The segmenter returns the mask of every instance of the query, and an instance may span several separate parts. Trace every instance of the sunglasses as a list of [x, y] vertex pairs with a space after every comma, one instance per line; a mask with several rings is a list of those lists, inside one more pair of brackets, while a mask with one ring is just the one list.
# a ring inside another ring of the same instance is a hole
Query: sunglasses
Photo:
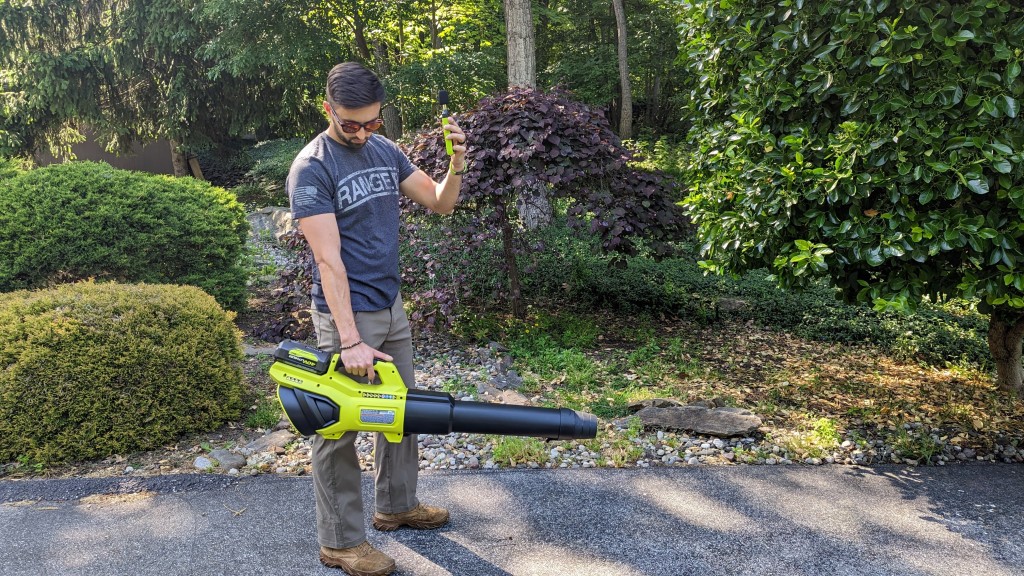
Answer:
[[341, 120], [334, 111], [333, 107], [329, 107], [334, 118], [343, 132], [350, 134], [354, 134], [363, 129], [370, 133], [374, 132], [382, 127], [384, 123], [383, 119], [379, 118], [366, 122], [362, 123], [346, 120]]

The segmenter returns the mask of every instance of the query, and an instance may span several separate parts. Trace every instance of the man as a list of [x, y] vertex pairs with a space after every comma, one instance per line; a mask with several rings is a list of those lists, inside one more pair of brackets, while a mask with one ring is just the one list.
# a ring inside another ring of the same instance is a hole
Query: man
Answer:
[[[446, 125], [454, 149], [448, 172], [440, 184], [414, 166], [393, 142], [375, 133], [383, 124], [379, 114], [386, 92], [375, 74], [354, 61], [335, 66], [328, 75], [325, 109], [330, 122], [328, 129], [310, 142], [294, 160], [287, 180], [292, 212], [310, 245], [317, 265], [314, 275], [311, 312], [320, 350], [339, 353], [346, 373], [374, 381], [374, 359], [393, 361], [406, 385], [413, 388], [414, 373], [410, 330], [399, 292], [400, 279], [398, 251], [399, 193], [435, 212], [445, 214], [453, 212], [466, 168], [466, 136], [454, 122]], [[394, 571], [394, 560], [371, 546], [366, 540], [360, 486], [360, 469], [353, 431], [333, 441], [314, 436], [312, 458], [317, 525], [321, 562], [356, 576], [380, 576]], [[372, 523], [377, 530], [391, 530], [404, 526], [423, 529], [438, 528], [448, 522], [448, 510], [419, 503], [416, 494], [418, 466], [418, 444], [416, 436], [408, 436], [399, 444], [391, 444], [379, 433], [375, 439], [375, 514]]]

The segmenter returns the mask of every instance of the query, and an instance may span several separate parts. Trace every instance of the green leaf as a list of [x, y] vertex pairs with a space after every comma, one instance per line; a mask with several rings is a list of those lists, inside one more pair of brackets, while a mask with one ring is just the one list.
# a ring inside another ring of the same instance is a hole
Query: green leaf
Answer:
[[958, 32], [953, 38], [960, 42], [965, 42], [968, 40], [975, 38], [975, 34], [970, 30], [965, 29]]
[[993, 169], [1003, 174], [1009, 174], [1012, 170], [1012, 165], [1007, 159], [1001, 159], [993, 163]]
[[876, 56], [870, 60], [869, 64], [872, 66], [880, 67], [885, 65], [892, 61], [890, 58], [882, 56]]
[[1007, 67], [1006, 76], [1006, 81], [1008, 85], [1021, 74], [1021, 66], [1020, 62], [1015, 61], [1010, 63]]
[[988, 182], [986, 179], [982, 178], [983, 179], [973, 179], [967, 181], [967, 185], [970, 190], [977, 194], [987, 194], [990, 190]]
[[1011, 118], [1016, 118], [1019, 110], [1019, 106], [1016, 100], [1012, 97], [1008, 95], [1004, 95], [996, 100], [996, 105], [1002, 113]]

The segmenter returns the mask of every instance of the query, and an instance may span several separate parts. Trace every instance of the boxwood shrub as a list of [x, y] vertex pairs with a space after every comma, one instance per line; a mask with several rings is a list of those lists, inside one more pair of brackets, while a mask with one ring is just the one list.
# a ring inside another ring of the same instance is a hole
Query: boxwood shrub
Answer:
[[180, 286], [82, 282], [36, 291], [17, 291], [0, 298], [0, 465], [18, 459], [47, 464], [102, 457], [159, 447], [184, 433], [209, 430], [240, 416], [242, 397], [241, 351], [238, 332], [233, 323], [233, 313], [224, 311], [211, 296], [194, 287]]
[[240, 261], [249, 226], [243, 208], [229, 192], [200, 181], [116, 169], [104, 163], [82, 162], [43, 167], [0, 180], [0, 255], [0, 292], [38, 288], [89, 278], [127, 282], [182, 284], [197, 286], [214, 296], [224, 306], [238, 311], [246, 301], [246, 275]]

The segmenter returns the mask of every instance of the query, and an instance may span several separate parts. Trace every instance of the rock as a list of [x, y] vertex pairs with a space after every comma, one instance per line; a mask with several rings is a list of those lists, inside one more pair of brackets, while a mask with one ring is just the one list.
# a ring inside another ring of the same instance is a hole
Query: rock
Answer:
[[229, 469], [233, 468], [238, 469], [244, 467], [246, 463], [246, 459], [242, 455], [231, 452], [227, 450], [219, 449], [211, 452], [209, 456], [218, 463], [222, 469]]
[[514, 370], [507, 370], [507, 373], [495, 377], [491, 380], [491, 384], [498, 390], [517, 390], [523, 385], [523, 378]]
[[497, 400], [504, 404], [529, 406], [530, 402], [526, 397], [520, 393], [513, 390], [504, 390], [500, 395]]
[[257, 439], [245, 446], [243, 453], [248, 454], [252, 454], [284, 447], [295, 439], [295, 435], [286, 430], [279, 430]]
[[709, 408], [692, 406], [675, 406], [662, 408], [650, 406], [642, 409], [636, 413], [645, 427], [656, 429], [681, 430], [721, 437], [737, 436], [750, 434], [762, 425], [761, 419], [748, 410], [733, 408]]
[[214, 464], [210, 459], [204, 456], [200, 456], [195, 459], [193, 464], [196, 469], [203, 470], [207, 470], [213, 468]]
[[720, 298], [715, 304], [716, 312], [734, 313], [742, 311], [748, 308], [749, 304], [744, 300], [732, 298]]
[[653, 398], [630, 403], [627, 408], [630, 413], [636, 413], [646, 408], [652, 407], [655, 408], [667, 408], [671, 407], [682, 406], [682, 403], [675, 400], [663, 398]]
[[265, 231], [270, 233], [276, 241], [280, 241], [281, 237], [295, 228], [295, 223], [288, 208], [280, 207], [266, 207], [258, 211], [247, 215], [247, 218], [251, 225], [252, 234], [259, 238], [261, 232]]

